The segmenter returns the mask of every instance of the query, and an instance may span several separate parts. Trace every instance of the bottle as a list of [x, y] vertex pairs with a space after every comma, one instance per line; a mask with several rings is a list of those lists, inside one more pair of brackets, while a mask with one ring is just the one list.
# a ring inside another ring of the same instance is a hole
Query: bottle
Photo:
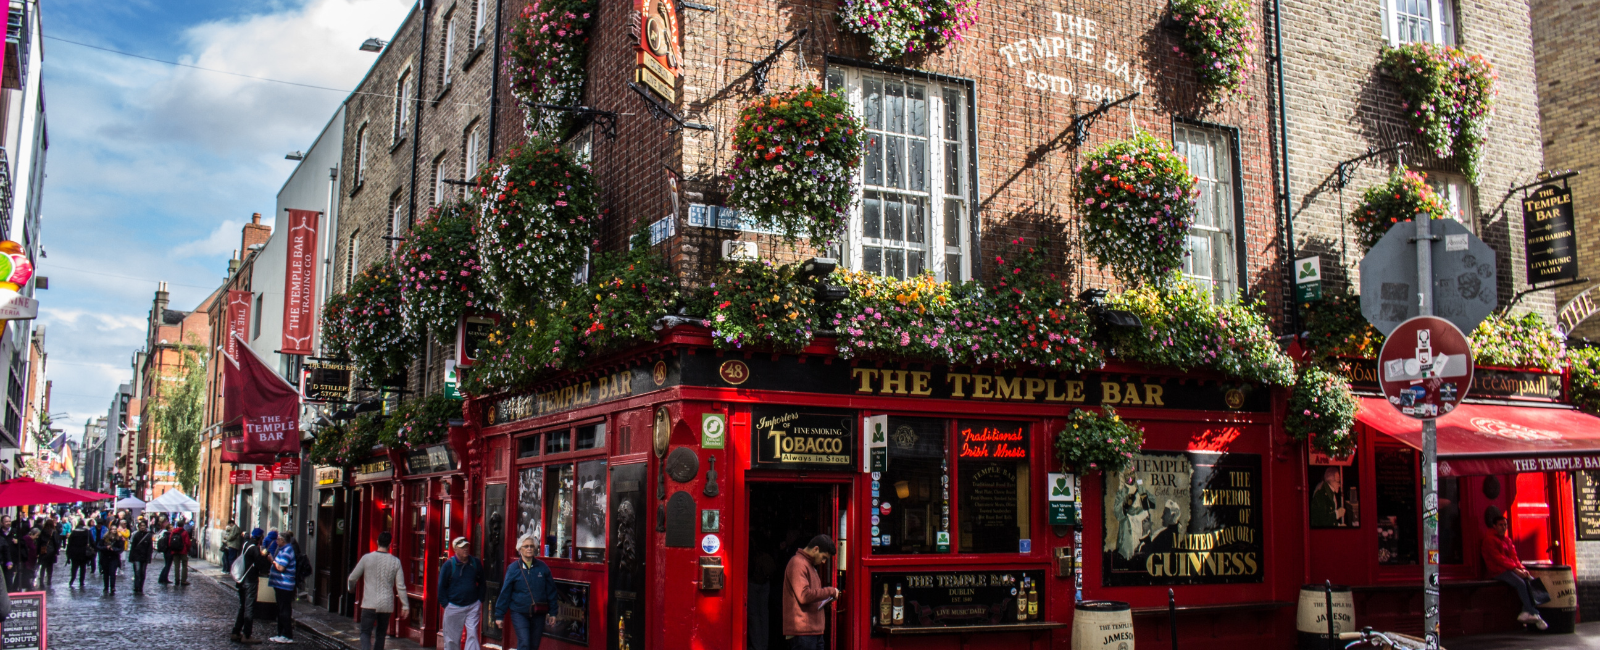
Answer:
[[625, 616], [618, 616], [618, 646], [619, 650], [631, 650], [625, 625]]
[[1017, 608], [1017, 621], [1028, 621], [1027, 609], [1026, 577], [1018, 585], [1016, 602]]
[[897, 584], [892, 602], [892, 624], [898, 626], [904, 624], [904, 600], [901, 585]]
[[879, 614], [878, 618], [880, 626], [886, 626], [890, 625], [892, 613], [892, 603], [891, 598], [888, 592], [888, 586], [885, 582], [883, 589], [879, 605]]
[[1027, 596], [1028, 604], [1028, 616], [1029, 620], [1038, 620], [1039, 616], [1039, 604], [1036, 586], [1033, 581], [1029, 578], [1028, 592]]

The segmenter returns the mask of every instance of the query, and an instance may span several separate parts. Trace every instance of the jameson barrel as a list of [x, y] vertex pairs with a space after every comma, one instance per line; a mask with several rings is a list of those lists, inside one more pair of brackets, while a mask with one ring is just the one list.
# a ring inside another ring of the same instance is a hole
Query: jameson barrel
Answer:
[[1135, 646], [1130, 604], [1124, 602], [1110, 601], [1083, 601], [1076, 604], [1072, 640], [1072, 650], [1134, 650]]
[[1548, 603], [1538, 606], [1540, 615], [1549, 625], [1545, 633], [1556, 634], [1570, 634], [1575, 632], [1576, 614], [1578, 605], [1573, 570], [1571, 566], [1541, 566], [1527, 568], [1531, 574], [1542, 581], [1551, 599]]
[[[1298, 648], [1302, 650], [1325, 650], [1344, 647], [1342, 643], [1329, 638], [1328, 589], [1326, 585], [1307, 584], [1302, 586], [1298, 602], [1297, 621]], [[1355, 631], [1353, 599], [1351, 589], [1347, 586], [1333, 585], [1332, 590], [1332, 602], [1334, 634]]]

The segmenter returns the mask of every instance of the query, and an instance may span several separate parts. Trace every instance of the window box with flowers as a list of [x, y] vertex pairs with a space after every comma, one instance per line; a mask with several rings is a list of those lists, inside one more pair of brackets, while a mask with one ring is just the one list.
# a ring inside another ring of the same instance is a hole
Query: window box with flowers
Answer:
[[560, 106], [578, 106], [583, 104], [587, 57], [592, 19], [598, 4], [595, 0], [534, 0], [513, 20], [505, 51], [505, 66], [513, 94], [526, 110], [525, 125], [537, 136], [560, 140], [572, 129], [575, 113], [547, 111], [527, 104], [546, 104]]
[[1530, 369], [1554, 373], [1561, 372], [1567, 358], [1567, 350], [1563, 336], [1547, 325], [1538, 314], [1528, 313], [1518, 318], [1496, 313], [1483, 320], [1468, 337], [1476, 365], [1522, 369]]
[[1404, 101], [1402, 107], [1415, 130], [1438, 158], [1455, 161], [1469, 182], [1476, 184], [1480, 179], [1481, 150], [1487, 136], [1487, 122], [1493, 111], [1497, 76], [1493, 67], [1484, 57], [1448, 45], [1419, 42], [1403, 44], [1385, 49], [1380, 58], [1380, 71], [1393, 80]]
[[870, 55], [877, 60], [889, 60], [915, 54], [925, 54], [963, 40], [963, 33], [976, 22], [979, 0], [844, 0], [839, 9], [839, 19], [844, 30], [865, 36], [870, 44]]
[[396, 253], [399, 283], [407, 326], [417, 337], [429, 332], [442, 339], [453, 339], [461, 316], [470, 311], [493, 310], [492, 300], [484, 286], [483, 270], [478, 260], [478, 241], [473, 210], [461, 203], [453, 201], [431, 209], [428, 218], [411, 229], [406, 240]]
[[1295, 383], [1293, 362], [1279, 347], [1266, 318], [1257, 305], [1241, 302], [1218, 304], [1211, 300], [1209, 293], [1174, 276], [1162, 283], [1151, 284], [1109, 296], [1107, 306], [1129, 311], [1138, 316], [1142, 324], [1140, 328], [1112, 331], [1109, 336], [1111, 348], [1107, 355], [1124, 360], [1171, 367], [1186, 371], [1195, 368], [1212, 369], [1233, 377], [1278, 386], [1291, 386]]
[[812, 343], [816, 327], [814, 288], [802, 278], [796, 265], [776, 265], [769, 261], [737, 261], [725, 263], [710, 283], [696, 292], [691, 302], [694, 313], [703, 317], [705, 326], [711, 329], [715, 345], [720, 348], [756, 348], [783, 351], [797, 351]]
[[733, 185], [728, 199], [761, 228], [777, 231], [791, 242], [803, 234], [818, 246], [836, 242], [845, 230], [857, 192], [857, 170], [860, 166], [864, 139], [863, 126], [839, 91], [825, 91], [813, 85], [761, 97], [742, 110], [732, 135], [735, 155], [729, 177]]
[[1600, 347], [1573, 348], [1569, 353], [1570, 369], [1570, 381], [1569, 396], [1574, 405], [1591, 414], [1600, 414]]
[[1242, 0], [1171, 0], [1170, 18], [1181, 34], [1179, 44], [1174, 50], [1192, 61], [1201, 84], [1212, 97], [1227, 100], [1242, 96], [1250, 74], [1256, 69], [1253, 53], [1256, 47], [1256, 26], [1250, 15], [1251, 4]]

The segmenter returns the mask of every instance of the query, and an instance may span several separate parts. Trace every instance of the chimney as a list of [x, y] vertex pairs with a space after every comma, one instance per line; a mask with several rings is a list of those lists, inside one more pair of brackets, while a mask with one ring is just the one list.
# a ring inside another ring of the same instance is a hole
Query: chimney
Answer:
[[153, 306], [150, 318], [149, 331], [153, 335], [163, 322], [163, 314], [169, 302], [169, 295], [167, 289], [167, 282], [160, 281], [154, 297]]
[[271, 227], [261, 223], [261, 213], [253, 213], [251, 222], [243, 227], [242, 236], [241, 255], [248, 255], [252, 246], [266, 243], [270, 236], [272, 231]]
[[228, 264], [228, 277], [231, 279], [241, 264], [240, 251], [235, 250]]

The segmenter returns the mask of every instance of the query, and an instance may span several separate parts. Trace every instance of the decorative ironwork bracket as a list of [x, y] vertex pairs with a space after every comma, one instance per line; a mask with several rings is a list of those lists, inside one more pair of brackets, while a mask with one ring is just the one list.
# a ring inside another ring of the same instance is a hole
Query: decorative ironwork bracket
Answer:
[[667, 133], [672, 134], [684, 128], [705, 131], [714, 131], [712, 127], [703, 124], [686, 121], [669, 107], [662, 104], [651, 96], [643, 89], [633, 82], [627, 82], [628, 87], [638, 94], [646, 104], [653, 119], [659, 120], [665, 118], [674, 122], [674, 126], [668, 129]]
[[757, 94], [764, 93], [767, 82], [767, 77], [771, 68], [784, 51], [804, 37], [809, 33], [809, 28], [803, 28], [793, 37], [787, 41], [775, 41], [773, 51], [760, 61], [749, 61], [741, 59], [733, 59], [743, 62], [752, 64], [751, 69], [745, 74], [752, 77], [752, 91]]
[[527, 105], [556, 112], [573, 113], [591, 121], [599, 126], [602, 133], [610, 140], [614, 140], [617, 136], [616, 125], [618, 114], [615, 112], [596, 109], [584, 106], [578, 106], [574, 107], [528, 102]]
[[1346, 188], [1353, 175], [1353, 170], [1366, 160], [1388, 153], [1401, 151], [1405, 148], [1410, 146], [1410, 142], [1400, 142], [1390, 146], [1381, 148], [1369, 148], [1364, 154], [1339, 163], [1336, 168], [1335, 189], [1342, 190]]
[[1064, 140], [1071, 149], [1078, 149], [1087, 139], [1089, 130], [1097, 119], [1113, 108], [1141, 96], [1142, 92], [1134, 92], [1115, 101], [1102, 100], [1096, 108], [1088, 113], [1074, 116], [1072, 122], [1059, 134], [1047, 143], [1034, 150], [1030, 157], [1036, 159], [1041, 158], [1045, 154], [1061, 147]]
[[713, 12], [718, 11], [716, 7], [680, 0], [679, 5], [684, 8], [707, 12]]

